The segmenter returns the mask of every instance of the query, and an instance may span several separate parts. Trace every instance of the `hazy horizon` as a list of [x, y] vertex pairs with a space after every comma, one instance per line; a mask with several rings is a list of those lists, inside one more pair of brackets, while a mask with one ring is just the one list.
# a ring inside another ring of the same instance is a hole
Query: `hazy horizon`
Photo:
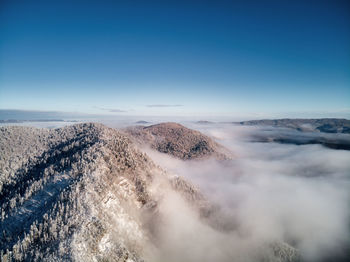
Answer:
[[269, 119], [282, 119], [286, 118], [295, 119], [311, 119], [332, 118], [345, 119], [350, 120], [350, 115], [346, 113], [330, 113], [326, 114], [318, 113], [305, 113], [299, 114], [295, 113], [289, 114], [261, 114], [255, 113], [247, 114], [209, 115], [164, 115], [145, 115], [113, 114], [98, 114], [78, 112], [51, 111], [29, 110], [0, 109], [0, 120], [7, 121], [5, 120], [25, 121], [46, 120], [53, 121], [53, 120], [93, 122], [95, 121], [100, 122], [116, 121], [130, 123], [128, 124], [133, 124], [138, 121], [147, 121], [151, 123], [165, 122], [200, 121], [225, 122], [230, 122]]

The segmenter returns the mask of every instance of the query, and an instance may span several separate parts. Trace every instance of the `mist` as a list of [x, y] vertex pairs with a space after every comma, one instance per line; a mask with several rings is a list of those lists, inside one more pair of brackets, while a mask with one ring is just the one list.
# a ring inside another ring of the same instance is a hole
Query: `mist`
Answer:
[[263, 132], [261, 128], [213, 124], [203, 125], [187, 125], [188, 127], [196, 129], [214, 138], [234, 153], [234, 159], [227, 161], [217, 161], [213, 159], [201, 161], [182, 161], [149, 149], [145, 149], [155, 162], [172, 174], [181, 176], [193, 183], [205, 196], [209, 201], [219, 207], [215, 222], [224, 225], [220, 230], [201, 219], [180, 197], [170, 194], [164, 198], [159, 209], [167, 218], [160, 227], [160, 247], [155, 261], [277, 261], [273, 252], [299, 253], [301, 261], [346, 261], [349, 257], [350, 231], [349, 227], [350, 181], [350, 151], [329, 149], [320, 145], [301, 145], [253, 142], [252, 136]]

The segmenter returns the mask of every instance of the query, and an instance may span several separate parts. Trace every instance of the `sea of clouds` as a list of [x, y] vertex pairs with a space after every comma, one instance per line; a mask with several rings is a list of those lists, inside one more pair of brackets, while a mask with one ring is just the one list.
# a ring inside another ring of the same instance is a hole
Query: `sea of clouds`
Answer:
[[150, 150], [146, 150], [154, 161], [171, 173], [182, 176], [199, 188], [210, 201], [220, 206], [221, 223], [227, 224], [224, 230], [217, 230], [203, 221], [181, 200], [173, 196], [168, 196], [161, 206], [161, 210], [166, 213], [168, 219], [161, 231], [161, 246], [159, 260], [176, 261], [252, 261], [273, 260], [270, 247], [277, 243], [285, 243], [297, 249], [303, 261], [345, 261], [349, 258], [350, 232], [350, 151], [329, 149], [320, 145], [300, 145], [252, 142], [256, 133], [263, 132], [264, 128], [256, 127], [237, 126], [225, 124], [212, 124], [200, 125], [187, 123], [188, 127], [196, 129], [210, 136], [234, 153], [234, 160], [221, 162], [211, 159], [203, 161], [184, 161]]

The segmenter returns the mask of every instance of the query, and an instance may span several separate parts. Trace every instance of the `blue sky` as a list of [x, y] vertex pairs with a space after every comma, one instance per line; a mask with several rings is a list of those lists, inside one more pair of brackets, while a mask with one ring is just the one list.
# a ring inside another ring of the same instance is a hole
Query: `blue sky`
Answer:
[[120, 115], [165, 115], [204, 116], [208, 115], [235, 116], [239, 115], [256, 116], [350, 116], [350, 1], [323, 1], [127, 1], [63, 1], [4, 0], [0, 4], [0, 109], [45, 110]]

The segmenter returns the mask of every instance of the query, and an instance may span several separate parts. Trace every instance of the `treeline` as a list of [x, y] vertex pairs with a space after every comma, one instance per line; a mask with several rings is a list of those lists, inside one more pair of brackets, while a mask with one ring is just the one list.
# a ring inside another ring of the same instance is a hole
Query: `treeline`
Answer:
[[[23, 233], [23, 236], [18, 238], [10, 250], [7, 246], [6, 250], [1, 250], [0, 261], [42, 261], [44, 257], [49, 255], [56, 260], [63, 260], [70, 257], [70, 249], [69, 240], [75, 228], [79, 227], [81, 220], [78, 218], [83, 215], [83, 209], [79, 196], [80, 192], [79, 183], [75, 183], [61, 192], [57, 200], [53, 204], [53, 206], [40, 218], [39, 216], [30, 226], [29, 231]], [[13, 242], [13, 236], [4, 234], [4, 236], [8, 243]]]

